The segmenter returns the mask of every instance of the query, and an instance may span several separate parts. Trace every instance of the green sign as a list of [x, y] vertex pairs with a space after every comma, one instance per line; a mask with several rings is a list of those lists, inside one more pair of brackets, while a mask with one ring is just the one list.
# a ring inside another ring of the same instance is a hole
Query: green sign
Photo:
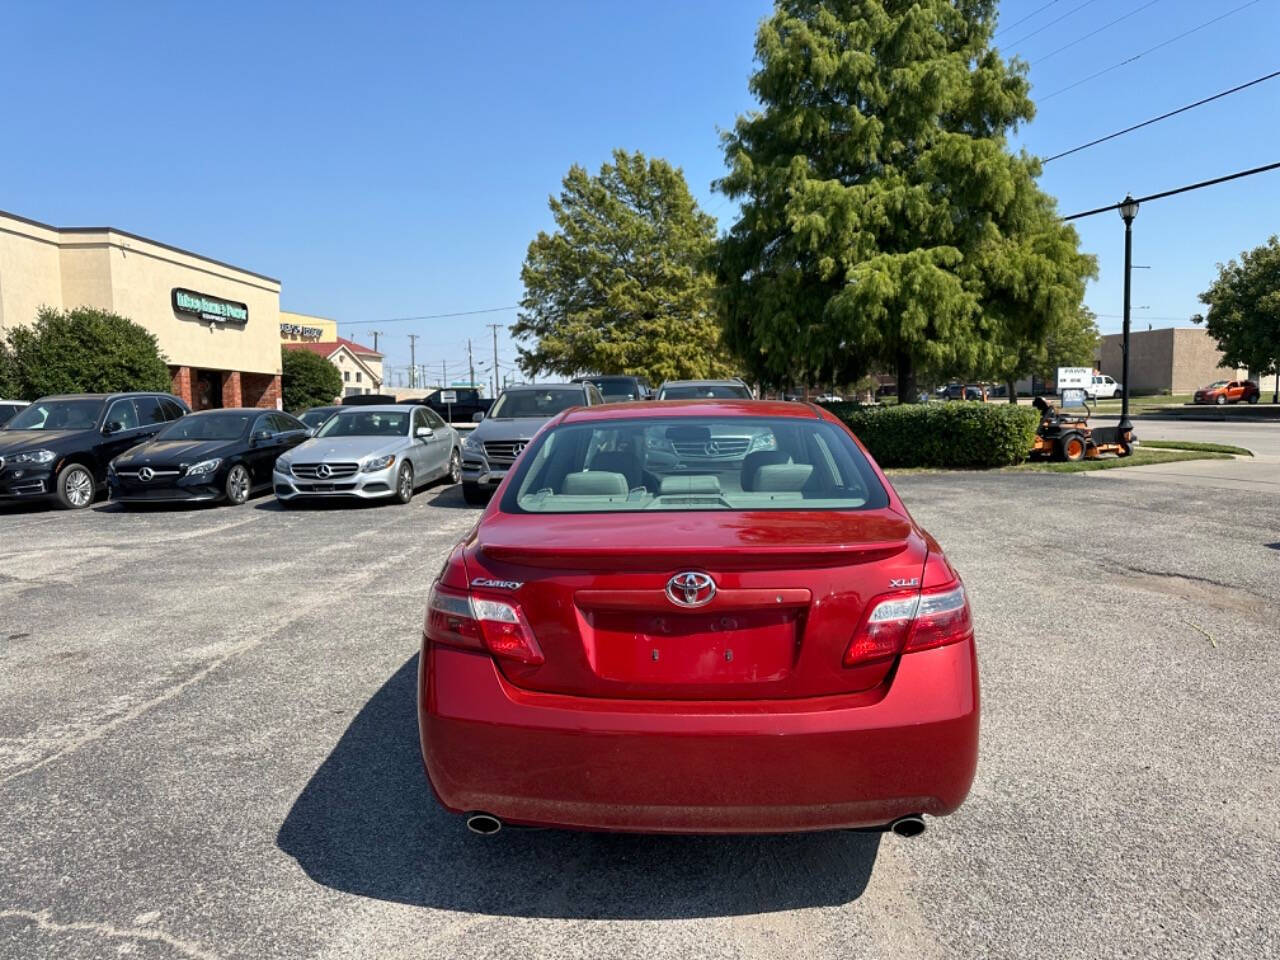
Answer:
[[172, 293], [172, 304], [175, 312], [196, 317], [203, 320], [243, 325], [247, 323], [248, 309], [246, 304], [222, 299], [181, 288], [173, 288]]

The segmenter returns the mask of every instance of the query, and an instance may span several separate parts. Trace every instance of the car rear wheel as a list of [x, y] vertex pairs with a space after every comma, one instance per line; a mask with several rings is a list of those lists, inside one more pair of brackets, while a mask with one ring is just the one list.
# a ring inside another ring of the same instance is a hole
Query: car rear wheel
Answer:
[[1259, 402], [1259, 394], [1252, 394], [1248, 399], [1249, 404], [1255, 404]]
[[459, 450], [456, 447], [451, 454], [449, 465], [448, 480], [449, 484], [458, 484], [461, 480], [461, 459]]
[[229, 470], [224, 487], [227, 500], [232, 505], [241, 505], [247, 501], [251, 487], [249, 472], [244, 465], [236, 464]]
[[397, 474], [397, 479], [395, 495], [397, 502], [408, 505], [414, 495], [414, 486], [413, 469], [410, 463], [404, 462]]
[[1058, 442], [1058, 456], [1060, 460], [1067, 462], [1077, 462], [1083, 459], [1087, 449], [1085, 440], [1080, 433], [1069, 433], [1060, 438]]
[[94, 480], [88, 469], [81, 464], [73, 463], [64, 467], [59, 473], [56, 480], [56, 491], [58, 500], [63, 508], [73, 510], [84, 509], [92, 503], [96, 492]]
[[1215, 403], [1220, 406], [1226, 404], [1227, 400], [1225, 395], [1219, 394], [1216, 398]]
[[465, 502], [470, 505], [481, 506], [487, 504], [490, 498], [490, 492], [476, 483], [462, 483], [464, 498]]

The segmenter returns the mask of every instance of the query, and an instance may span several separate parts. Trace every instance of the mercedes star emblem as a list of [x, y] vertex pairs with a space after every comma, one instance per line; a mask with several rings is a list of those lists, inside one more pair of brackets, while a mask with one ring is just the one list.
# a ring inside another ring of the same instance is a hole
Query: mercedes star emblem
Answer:
[[154, 471], [149, 466], [144, 466], [139, 471], [138, 476], [141, 481], [148, 482], [154, 478]]
[[316, 476], [323, 478], [328, 478], [332, 472], [331, 467], [327, 464], [321, 463], [316, 469]]

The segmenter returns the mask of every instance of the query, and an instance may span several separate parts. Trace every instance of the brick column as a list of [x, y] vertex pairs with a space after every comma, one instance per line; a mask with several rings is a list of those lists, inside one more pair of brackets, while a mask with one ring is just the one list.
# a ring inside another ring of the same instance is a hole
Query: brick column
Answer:
[[239, 371], [223, 373], [222, 384], [222, 407], [227, 408], [238, 408], [243, 406], [241, 376]]
[[192, 382], [192, 369], [187, 366], [170, 367], [172, 385], [171, 392], [182, 400], [190, 407], [193, 403]]

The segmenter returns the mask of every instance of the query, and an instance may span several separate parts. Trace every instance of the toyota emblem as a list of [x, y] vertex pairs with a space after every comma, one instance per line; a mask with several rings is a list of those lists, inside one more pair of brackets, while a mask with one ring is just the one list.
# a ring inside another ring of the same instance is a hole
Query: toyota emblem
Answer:
[[148, 482], [154, 478], [154, 471], [149, 466], [143, 466], [138, 473], [139, 479], [145, 482]]
[[715, 582], [709, 575], [701, 572], [688, 571], [677, 574], [667, 582], [666, 593], [669, 599], [678, 606], [689, 608], [704, 606], [712, 600], [716, 592]]
[[316, 475], [322, 478], [326, 478], [330, 477], [332, 472], [331, 468], [328, 464], [322, 463], [316, 469]]

